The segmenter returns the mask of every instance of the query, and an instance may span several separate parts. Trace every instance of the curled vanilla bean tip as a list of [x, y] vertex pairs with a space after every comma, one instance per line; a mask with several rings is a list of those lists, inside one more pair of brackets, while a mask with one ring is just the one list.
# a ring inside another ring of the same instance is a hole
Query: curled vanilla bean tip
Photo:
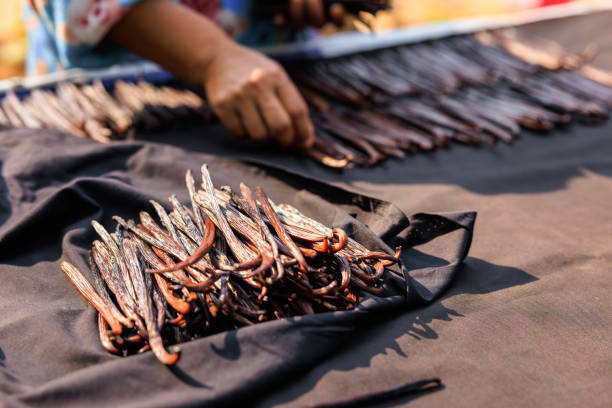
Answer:
[[180, 357], [180, 349], [177, 347], [172, 347], [170, 352], [166, 351], [160, 338], [154, 339], [156, 340], [150, 339], [150, 346], [157, 359], [161, 362], [166, 365], [172, 365], [176, 364]]
[[173, 272], [185, 268], [194, 264], [207, 253], [211, 250], [215, 236], [215, 227], [209, 217], [206, 221], [205, 234], [206, 234], [202, 242], [195, 252], [187, 258], [176, 264], [163, 269], [147, 269], [146, 273], [162, 273]]
[[341, 169], [345, 168], [349, 165], [350, 161], [349, 157], [345, 157], [338, 159], [333, 157], [313, 148], [304, 151], [305, 154], [315, 160], [328, 167]]
[[344, 248], [346, 244], [347, 240], [347, 235], [345, 231], [343, 229], [339, 228], [335, 228], [332, 232], [334, 241], [331, 246], [333, 252], [337, 252]]
[[114, 345], [111, 339], [108, 335], [106, 322], [100, 313], [98, 313], [98, 326], [101, 344], [104, 349], [113, 354], [119, 354], [120, 350]]

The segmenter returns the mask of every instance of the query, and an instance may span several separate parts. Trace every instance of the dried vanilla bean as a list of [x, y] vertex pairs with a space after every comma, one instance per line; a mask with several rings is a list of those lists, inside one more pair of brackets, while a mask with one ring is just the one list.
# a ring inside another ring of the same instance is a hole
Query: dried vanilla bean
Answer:
[[291, 206], [273, 204], [259, 186], [254, 193], [244, 184], [240, 185], [241, 197], [226, 187], [215, 189], [204, 165], [202, 169], [203, 182], [201, 190], [196, 190], [189, 172], [185, 180], [192, 200], [190, 210], [173, 195], [169, 199], [173, 209], [170, 213], [158, 203], [152, 202], [161, 220], [161, 226], [145, 212], [140, 213], [140, 224], [114, 216], [120, 227], [111, 235], [96, 221], [91, 222], [103, 241], [94, 241], [90, 259], [90, 268], [94, 278], [95, 289], [75, 267], [66, 262], [62, 263], [62, 269], [84, 297], [99, 311], [98, 329], [102, 347], [113, 354], [126, 355], [151, 350], [163, 364], [172, 365], [179, 359], [179, 353], [174, 345], [221, 330], [245, 326], [268, 320], [313, 313], [353, 309], [362, 296], [382, 296], [385, 267], [398, 262], [398, 255], [372, 252], [349, 238], [343, 230], [329, 228], [307, 217]]
[[1, 106], [0, 107], [0, 126], [2, 127], [6, 127], [11, 126], [11, 124], [9, 120]]
[[[420, 150], [428, 151], [455, 142], [470, 144], [486, 143], [492, 145], [497, 141], [512, 142], [523, 128], [546, 132], [575, 120], [584, 123], [597, 123], [606, 119], [612, 106], [612, 88], [586, 77], [594, 71], [602, 81], [612, 83], [612, 75], [585, 65], [592, 56], [592, 46], [581, 53], [570, 52], [551, 42], [526, 36], [512, 29], [456, 36], [333, 58], [290, 64], [286, 68], [311, 108], [311, 117], [317, 136], [312, 148], [302, 153], [325, 166], [342, 169], [357, 166], [372, 166], [392, 157], [401, 158], [408, 152]], [[111, 96], [100, 82], [79, 87], [68, 83], [58, 84], [56, 95], [48, 91], [35, 91], [22, 102], [11, 93], [1, 101], [0, 125], [56, 128], [101, 142], [124, 138], [132, 123], [145, 130], [159, 129], [188, 117], [210, 118], [211, 110], [199, 95], [189, 90], [143, 82], [134, 83], [117, 80]], [[194, 208], [194, 222], [201, 230], [204, 226], [201, 208]], [[260, 9], [282, 11], [286, 4], [267, 2]], [[355, 0], [350, 7], [367, 7], [371, 2]], [[239, 245], [229, 236], [229, 247]], [[215, 223], [217, 215], [211, 214]]]
[[9, 111], [16, 116], [21, 124], [26, 127], [33, 128], [41, 128], [42, 126], [39, 120], [34, 117], [29, 111], [26, 106], [24, 106], [22, 102], [13, 92], [8, 92], [5, 96], [3, 100], [3, 106], [8, 115]]

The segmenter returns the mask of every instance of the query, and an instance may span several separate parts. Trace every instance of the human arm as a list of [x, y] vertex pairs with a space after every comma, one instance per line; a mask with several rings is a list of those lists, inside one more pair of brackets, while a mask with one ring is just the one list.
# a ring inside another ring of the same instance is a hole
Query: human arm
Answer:
[[155, 62], [182, 78], [205, 87], [210, 104], [224, 125], [233, 133], [238, 136], [247, 134], [257, 141], [275, 140], [284, 145], [294, 145], [305, 148], [314, 142], [314, 133], [305, 102], [285, 72], [279, 64], [256, 52], [238, 45], [211, 21], [181, 4], [166, 0], [146, 0], [134, 5], [113, 27], [107, 36], [110, 40], [131, 51]]

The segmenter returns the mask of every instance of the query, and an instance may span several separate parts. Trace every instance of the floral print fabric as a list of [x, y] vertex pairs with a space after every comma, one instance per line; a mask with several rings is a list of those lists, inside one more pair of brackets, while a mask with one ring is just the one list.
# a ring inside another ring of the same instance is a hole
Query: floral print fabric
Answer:
[[[76, 67], [90, 69], [103, 68], [111, 65], [138, 60], [137, 56], [131, 54], [117, 46], [101, 41], [112, 27], [129, 9], [142, 0], [25, 0], [24, 5], [24, 14], [28, 35], [28, 51], [26, 59], [26, 70], [28, 74], [43, 74]], [[253, 45], [273, 42], [280, 38], [271, 21], [252, 18], [253, 0], [180, 0], [184, 4], [218, 22], [230, 35], [246, 45]]]

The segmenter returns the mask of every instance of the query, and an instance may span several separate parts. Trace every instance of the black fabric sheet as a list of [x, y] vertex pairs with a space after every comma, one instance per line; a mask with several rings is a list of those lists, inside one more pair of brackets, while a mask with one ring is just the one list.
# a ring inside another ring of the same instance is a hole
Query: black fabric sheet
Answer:
[[[236, 157], [275, 166], [258, 171], [249, 166], [219, 159], [214, 160], [213, 179], [223, 184], [218, 168], [251, 169], [243, 176], [262, 184], [279, 201], [304, 202], [300, 178], [288, 177], [280, 166], [361, 194], [334, 193], [314, 182], [311, 192], [346, 212], [371, 225], [373, 231], [393, 245], [392, 234], [419, 246], [405, 251], [404, 261], [411, 270], [411, 299], [436, 299], [415, 309], [391, 308], [345, 324], [346, 334], [319, 356], [300, 366], [239, 377], [244, 387], [259, 387], [255, 392], [246, 392], [241, 405], [291, 407], [341, 399], [428, 377], [441, 377], [445, 388], [420, 397], [405, 397], [377, 406], [444, 407], [509, 407], [526, 406], [559, 407], [607, 407], [612, 405], [611, 375], [612, 371], [612, 251], [609, 246], [612, 235], [612, 123], [594, 127], [576, 125], [544, 135], [525, 134], [514, 144], [480, 149], [456, 145], [430, 154], [418, 154], [371, 169], [355, 169], [341, 173], [323, 168], [302, 157], [272, 147], [260, 148], [231, 138], [218, 127], [176, 126], [161, 134], [140, 134], [137, 138], [174, 144], [221, 157]], [[98, 372], [117, 363], [102, 351], [90, 329], [94, 315], [57, 268], [63, 230], [74, 230], [66, 247], [77, 252], [88, 246], [92, 237], [86, 222], [72, 205], [58, 210], [48, 229], [39, 227], [41, 219], [24, 216], [42, 205], [45, 189], [71, 182], [65, 168], [56, 171], [50, 154], [37, 177], [22, 175], [8, 178], [25, 197], [18, 217], [34, 230], [34, 237], [20, 234], [10, 250], [15, 263], [8, 265], [3, 239], [0, 244], [0, 403], [24, 404], [55, 405], [84, 405], [112, 384], [102, 402], [112, 405], [127, 395], [115, 395], [129, 385], [135, 402], [148, 392], [157, 405], [168, 403], [158, 395], [159, 389], [177, 383], [182, 393], [211, 393], [214, 366], [203, 357], [221, 350], [233, 372], [250, 369], [233, 365], [255, 348], [265, 361], [282, 359], [271, 345], [282, 343], [278, 336], [257, 344], [250, 338], [221, 336], [187, 345], [186, 353], [199, 368], [161, 374], [149, 355], [137, 357], [134, 378], [113, 370], [114, 381]], [[195, 170], [204, 156], [182, 166], [172, 163], [148, 166], [139, 158], [145, 150], [131, 146], [134, 154], [128, 163], [103, 149], [88, 147], [94, 153], [72, 163], [77, 174], [80, 167], [105, 178], [107, 187], [94, 197], [105, 197], [104, 220], [120, 209], [131, 217], [151, 195], [162, 200], [172, 191], [184, 192], [183, 185], [173, 185], [187, 166]], [[599, 47], [594, 65], [612, 71], [612, 12], [531, 24], [522, 30], [556, 40], [578, 51], [594, 41]], [[465, 209], [478, 211], [478, 221], [469, 256], [456, 270], [452, 265], [465, 251], [451, 242], [467, 242], [470, 220], [451, 213], [441, 221], [433, 233], [421, 235], [432, 214]], [[313, 326], [303, 330], [314, 335], [299, 347], [306, 357], [332, 337]], [[402, 231], [393, 231], [395, 208], [377, 200], [362, 199], [361, 193], [395, 203], [408, 217], [411, 227]], [[0, 221], [15, 220], [0, 229], [3, 235], [18, 224], [7, 193], [0, 194]], [[118, 187], [143, 193], [139, 203], [117, 202]], [[157, 171], [160, 182], [143, 192], [142, 179], [151, 179]], [[34, 160], [25, 148], [19, 153], [24, 163]], [[67, 147], [51, 146], [55, 154], [66, 155]], [[2, 174], [20, 174], [3, 163]], [[96, 200], [83, 213], [97, 214]], [[44, 150], [39, 141], [32, 142], [32, 151]], [[67, 192], [68, 199], [76, 200], [81, 194]], [[142, 392], [141, 375], [150, 381]], [[447, 267], [456, 271], [450, 283]], [[55, 218], [74, 222], [68, 227]], [[133, 187], [121, 180], [136, 180]], [[197, 355], [190, 347], [206, 351]], [[21, 303], [5, 302], [7, 296]], [[442, 231], [447, 233], [427, 242]]]
[[[259, 399], [333, 353], [341, 353], [343, 345], [357, 327], [385, 318], [391, 311], [413, 309], [430, 301], [449, 284], [470, 246], [475, 213], [415, 214], [409, 219], [394, 205], [335, 187], [273, 167], [257, 167], [237, 161], [193, 153], [174, 147], [139, 142], [102, 145], [54, 132], [20, 129], [0, 132], [0, 159], [2, 179], [0, 201], [0, 403], [10, 406], [81, 407], [86, 405], [111, 406], [235, 406]], [[174, 368], [161, 365], [151, 352], [123, 358], [107, 354], [99, 344], [95, 311], [77, 292], [59, 269], [60, 259], [68, 259], [86, 272], [85, 256], [96, 236], [89, 223], [94, 218], [110, 229], [114, 228], [113, 214], [135, 219], [140, 210], [150, 210], [150, 198], [163, 203], [173, 193], [187, 203], [184, 175], [188, 168], [198, 175], [201, 164], [208, 163], [214, 184], [236, 187], [242, 181], [251, 186], [262, 185], [274, 202], [287, 202], [327, 225], [339, 226], [371, 249], [393, 252], [384, 240], [393, 245], [416, 246], [405, 251], [403, 272], [386, 279], [385, 297], [368, 296], [355, 311], [328, 313], [274, 321], [217, 334], [181, 345], [182, 357]], [[435, 241], [441, 250], [427, 253], [417, 249], [419, 244]]]
[[[419, 153], [400, 160], [392, 160], [370, 169], [354, 169], [342, 172], [325, 169], [310, 160], [280, 149], [262, 148], [231, 138], [217, 127], [176, 127], [164, 133], [138, 137], [187, 147], [225, 157], [238, 157], [272, 164], [317, 177], [342, 188], [390, 201], [407, 213], [477, 210], [478, 221], [469, 255], [446, 290], [429, 305], [357, 328], [340, 353], [328, 356], [303, 375], [253, 401], [257, 406], [296, 407], [374, 391], [423, 377], [441, 377], [445, 388], [416, 399], [408, 397], [379, 406], [442, 407], [545, 407], [612, 407], [612, 252], [610, 244], [612, 235], [612, 122], [598, 126], [574, 125], [545, 134], [524, 133], [514, 144], [476, 148], [457, 145], [428, 154]], [[596, 44], [599, 51], [592, 65], [612, 72], [612, 11], [536, 23], [520, 28], [526, 32], [557, 41], [578, 52], [590, 44]], [[440, 240], [433, 240], [419, 247], [433, 253], [450, 255]], [[419, 291], [424, 296], [438, 292], [429, 289]]]

